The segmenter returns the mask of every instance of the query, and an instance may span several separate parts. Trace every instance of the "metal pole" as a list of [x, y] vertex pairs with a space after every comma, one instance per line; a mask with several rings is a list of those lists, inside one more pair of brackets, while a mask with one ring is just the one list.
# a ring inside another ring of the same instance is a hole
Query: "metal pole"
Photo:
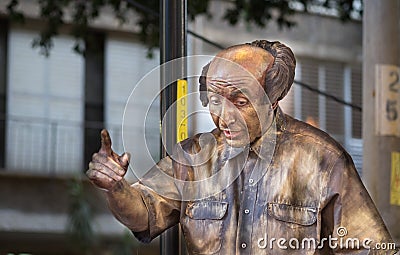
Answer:
[[[177, 58], [183, 57], [187, 55], [187, 34], [186, 5], [186, 0], [160, 0], [161, 13], [160, 20], [160, 60], [161, 64]], [[180, 249], [180, 237], [179, 226], [175, 226], [161, 235], [160, 243], [161, 255], [177, 255], [181, 254]], [[161, 144], [161, 157], [167, 156], [167, 151], [171, 150], [177, 140], [176, 133], [176, 114], [169, 114], [166, 119], [163, 119], [168, 122], [163, 124], [166, 128], [162, 130], [165, 144]], [[177, 86], [176, 82], [166, 87], [161, 93], [161, 119], [162, 121], [168, 108], [176, 101], [177, 95]], [[182, 66], [177, 66], [161, 69], [161, 82], [163, 86], [167, 76], [173, 73], [186, 74], [186, 67], [183, 63]]]
[[[400, 136], [393, 134], [384, 134], [375, 126], [391, 126], [398, 127], [400, 120], [400, 102], [390, 100], [390, 98], [382, 99], [385, 91], [389, 93], [400, 93], [400, 84], [394, 78], [399, 75], [398, 70], [391, 71], [386, 75], [380, 72], [380, 66], [385, 65], [395, 68], [400, 66], [399, 17], [400, 1], [393, 1], [369, 0], [364, 2], [363, 27], [363, 141], [364, 145], [363, 166], [363, 179], [369, 192], [394, 239], [398, 242], [400, 241], [400, 230], [398, 226], [400, 219], [400, 204], [393, 204], [391, 196], [395, 195], [391, 183], [395, 177], [392, 173], [396, 163], [392, 160], [393, 154], [400, 151]], [[380, 82], [379, 77], [387, 76], [388, 83]]]

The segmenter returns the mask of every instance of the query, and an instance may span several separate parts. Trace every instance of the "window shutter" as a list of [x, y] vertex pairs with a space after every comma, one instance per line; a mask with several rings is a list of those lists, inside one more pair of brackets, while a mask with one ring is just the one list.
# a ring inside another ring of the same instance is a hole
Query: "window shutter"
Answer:
[[[307, 89], [303, 87], [301, 95], [302, 107], [301, 119], [304, 121], [317, 127], [319, 127], [319, 113], [318, 94]], [[318, 69], [318, 62], [312, 59], [301, 59], [301, 81], [317, 89], [319, 84]]]
[[[159, 90], [159, 81], [154, 81], [154, 84], [139, 98], [135, 98], [130, 102], [131, 114], [124, 119], [124, 138], [129, 137], [122, 143], [122, 125], [124, 110], [129, 96], [134, 88], [143, 77], [154, 68], [159, 65], [159, 58], [157, 52], [152, 59], [147, 58], [147, 47], [134, 40], [123, 39], [115, 37], [109, 37], [106, 41], [106, 66], [105, 70], [106, 74], [105, 105], [105, 121], [111, 137], [113, 141], [113, 147], [116, 152], [121, 153], [128, 150], [136, 160], [135, 163], [138, 169], [148, 170], [145, 165], [142, 165], [142, 159], [147, 158], [149, 152], [156, 161], [159, 157], [160, 132], [159, 125], [159, 99], [153, 98]], [[148, 148], [135, 146], [135, 142], [140, 141], [145, 134]], [[146, 112], [146, 127], [144, 127], [142, 116]], [[147, 104], [154, 99], [152, 106]]]
[[[343, 143], [344, 141], [344, 105], [333, 100], [327, 97], [325, 101], [326, 105], [326, 131], [337, 139]], [[341, 63], [335, 62], [325, 62], [323, 63], [325, 70], [325, 80], [326, 86], [325, 91], [329, 94], [341, 99], [345, 98], [344, 97], [344, 67]]]
[[33, 38], [38, 35], [36, 31], [17, 29], [11, 29], [9, 36], [9, 67], [8, 76], [9, 88], [8, 92], [7, 155], [7, 168], [16, 170], [44, 172], [62, 172], [81, 171], [82, 163], [82, 158], [83, 82], [83, 61], [82, 56], [75, 54], [71, 49], [75, 40], [71, 37], [61, 36], [54, 39], [54, 46], [49, 57], [40, 56], [37, 49], [32, 49], [31, 44]]

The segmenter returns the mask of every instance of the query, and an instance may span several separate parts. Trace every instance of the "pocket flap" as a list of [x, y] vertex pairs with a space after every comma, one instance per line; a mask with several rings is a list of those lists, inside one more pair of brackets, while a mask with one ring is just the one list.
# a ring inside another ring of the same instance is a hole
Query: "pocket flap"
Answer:
[[293, 206], [293, 205], [274, 203], [268, 203], [268, 214], [272, 217], [278, 220], [307, 226], [315, 223], [317, 218], [317, 208], [315, 207]]
[[222, 219], [225, 214], [227, 210], [228, 204], [227, 202], [213, 201], [200, 201], [202, 202], [189, 203], [186, 209], [186, 215], [193, 219], [197, 220], [201, 220], [208, 219], [217, 220]]

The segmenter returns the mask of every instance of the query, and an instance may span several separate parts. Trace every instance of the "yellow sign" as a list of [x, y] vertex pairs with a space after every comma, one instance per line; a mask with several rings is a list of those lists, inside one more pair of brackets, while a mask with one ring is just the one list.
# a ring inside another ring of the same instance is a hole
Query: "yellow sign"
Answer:
[[399, 205], [400, 207], [400, 152], [392, 152], [391, 159], [392, 164], [391, 181], [390, 203], [390, 204], [395, 205]]
[[187, 81], [185, 80], [178, 80], [177, 83], [177, 109], [176, 116], [177, 138], [177, 142], [179, 142], [187, 138], [188, 138], [188, 124], [187, 113], [188, 109], [187, 104]]

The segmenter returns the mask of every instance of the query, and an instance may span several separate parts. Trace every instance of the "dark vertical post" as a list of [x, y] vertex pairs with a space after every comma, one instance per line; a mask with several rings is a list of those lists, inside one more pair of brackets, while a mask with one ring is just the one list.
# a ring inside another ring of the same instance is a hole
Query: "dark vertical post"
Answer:
[[7, 44], [8, 38], [8, 21], [4, 19], [0, 19], [0, 169], [5, 168], [6, 146], [6, 116], [7, 108], [6, 110], [7, 100], [7, 69], [8, 65], [7, 61], [8, 57], [8, 42]]
[[[186, 8], [186, 0], [161, 0], [160, 3], [161, 10], [160, 21], [160, 60], [161, 64], [174, 59], [186, 56], [187, 31]], [[160, 247], [162, 255], [180, 255], [180, 241], [179, 227], [175, 226], [167, 231], [161, 236]], [[176, 142], [176, 114], [169, 114], [168, 120], [166, 118], [167, 123], [163, 123], [166, 128], [162, 132], [165, 139], [164, 144], [161, 143], [161, 156], [163, 157], [167, 156], [167, 151], [170, 151]], [[176, 101], [177, 93], [176, 82], [166, 87], [161, 93], [161, 120], [169, 107]], [[186, 67], [183, 63], [182, 66], [175, 66], [161, 69], [161, 86], [164, 85], [166, 78], [174, 72], [178, 74], [185, 74]]]
[[85, 114], [84, 121], [85, 119], [84, 132], [84, 169], [87, 169], [88, 164], [90, 161], [93, 153], [97, 151], [100, 147], [100, 132], [103, 127], [104, 117], [104, 41], [104, 34], [100, 33], [91, 32], [86, 40], [85, 63], [85, 108], [84, 112]]

